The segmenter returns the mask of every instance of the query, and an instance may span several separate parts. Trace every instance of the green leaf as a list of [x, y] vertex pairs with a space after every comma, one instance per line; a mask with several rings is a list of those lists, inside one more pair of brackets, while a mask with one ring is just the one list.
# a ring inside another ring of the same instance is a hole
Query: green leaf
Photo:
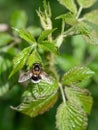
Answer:
[[73, 13], [76, 14], [77, 10], [76, 5], [74, 1], [75, 0], [58, 0], [60, 4], [62, 4], [64, 6]]
[[94, 24], [98, 25], [98, 10], [94, 10], [90, 12], [85, 14], [84, 17], [84, 19]]
[[43, 78], [38, 84], [33, 84], [33, 88], [31, 84], [30, 90], [29, 90], [36, 99], [47, 97], [57, 92], [58, 88], [58, 84], [56, 80], [52, 77], [48, 77], [48, 76], [47, 74], [47, 79], [44, 80]]
[[68, 12], [68, 13], [60, 15], [61, 16], [56, 17], [56, 19], [63, 19], [65, 22], [66, 23], [70, 25], [73, 25], [77, 23], [76, 15], [71, 13], [72, 12]]
[[12, 27], [19, 28], [25, 28], [27, 21], [27, 16], [25, 12], [26, 11], [19, 10], [21, 11], [17, 10], [19, 11], [15, 11], [12, 15], [11, 18], [11, 22], [10, 22]]
[[82, 6], [82, 8], [88, 8], [93, 5], [96, 1], [97, 0], [77, 0], [80, 6]]
[[0, 46], [7, 44], [13, 40], [13, 37], [7, 33], [0, 33]]
[[37, 42], [36, 41], [32, 34], [26, 30], [22, 29], [18, 29], [14, 28], [15, 31], [17, 31], [20, 37], [28, 42], [33, 44]]
[[47, 41], [43, 41], [43, 43], [42, 41], [40, 45], [39, 43], [39, 47], [44, 50], [47, 51], [51, 52], [55, 54], [58, 54], [58, 50], [54, 43], [52, 42]]
[[94, 45], [98, 45], [98, 36], [96, 32], [92, 27], [87, 24], [83, 22], [81, 23], [80, 23], [77, 29], [80, 33], [81, 34], [83, 34], [83, 38], [85, 39], [87, 43]]
[[57, 99], [58, 95], [57, 97], [57, 94], [53, 94], [55, 95], [52, 95], [46, 98], [42, 99], [35, 100], [31, 97], [27, 98], [28, 99], [24, 98], [26, 99], [17, 107], [12, 107], [12, 109], [14, 109], [31, 117], [34, 117], [40, 114], [42, 114], [46, 111], [50, 109], [55, 103]]
[[13, 69], [9, 76], [9, 78], [12, 77], [13, 73], [14, 74], [24, 66], [29, 55], [31, 51], [34, 47], [35, 46], [32, 46], [28, 47], [24, 49], [14, 58], [13, 63]]
[[62, 103], [59, 107], [57, 111], [56, 118], [56, 126], [58, 129], [59, 130], [85, 130], [87, 126], [87, 116], [86, 114], [78, 105], [71, 102], [66, 101], [68, 102], [64, 103]]
[[35, 63], [42, 63], [42, 60], [40, 56], [36, 50], [34, 51], [30, 54], [28, 58], [27, 63], [28, 68], [33, 67], [31, 66]]
[[90, 26], [83, 22], [79, 22], [75, 27], [77, 28], [75, 28], [78, 34], [81, 34], [89, 37], [89, 35], [92, 30], [91, 26]]
[[98, 45], [98, 36], [95, 30], [93, 30], [86, 36], [85, 34], [83, 37], [86, 41], [88, 43], [92, 45]]
[[98, 45], [98, 37], [96, 32], [92, 27], [87, 24], [83, 22], [79, 22], [78, 24], [72, 27], [73, 32], [73, 36], [75, 34], [79, 34], [77, 35], [81, 34], [86, 41], [88, 43], [94, 45]]
[[46, 39], [54, 30], [55, 32], [55, 29], [50, 29], [52, 30], [46, 30], [41, 33], [38, 39], [38, 41], [39, 43]]
[[65, 74], [63, 77], [62, 81], [64, 85], [65, 84], [66, 86], [66, 84], [69, 85], [78, 83], [83, 81], [83, 80], [88, 78], [92, 76], [94, 73], [93, 71], [86, 67], [75, 67], [71, 69], [67, 72]]
[[83, 108], [86, 113], [90, 114], [93, 102], [93, 100], [88, 90], [87, 89], [83, 89], [82, 87], [82, 89], [78, 87], [66, 87], [65, 89], [66, 95], [69, 101], [71, 101], [75, 103], [80, 104], [78, 105], [82, 107], [80, 108]]

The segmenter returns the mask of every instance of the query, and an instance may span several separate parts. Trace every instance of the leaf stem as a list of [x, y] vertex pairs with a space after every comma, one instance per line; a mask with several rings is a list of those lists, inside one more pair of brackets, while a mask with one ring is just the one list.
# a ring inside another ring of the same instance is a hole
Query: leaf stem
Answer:
[[78, 19], [81, 13], [83, 8], [82, 7], [81, 5], [80, 7], [77, 14], [76, 19]]
[[62, 20], [62, 25], [61, 34], [64, 32], [65, 24], [64, 20]]
[[63, 33], [64, 38], [65, 37], [70, 36], [74, 34], [73, 27], [70, 28], [66, 31]]
[[59, 82], [59, 86], [61, 93], [64, 104], [66, 101], [65, 95], [61, 84]]

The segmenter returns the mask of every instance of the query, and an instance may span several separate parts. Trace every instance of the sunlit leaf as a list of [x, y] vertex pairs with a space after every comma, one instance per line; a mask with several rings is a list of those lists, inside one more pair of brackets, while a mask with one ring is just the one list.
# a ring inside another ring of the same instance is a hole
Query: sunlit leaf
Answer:
[[93, 71], [86, 67], [75, 67], [69, 70], [69, 71], [64, 74], [66, 75], [64, 75], [62, 80], [63, 84], [72, 85], [70, 84], [75, 84], [83, 81], [83, 80], [88, 78], [92, 76], [94, 73]]
[[85, 36], [84, 34], [83, 38], [87, 41], [86, 42], [92, 45], [98, 45], [98, 36], [95, 30], [92, 31], [92, 32], [87, 35], [89, 36]]
[[78, 34], [82, 35], [84, 39], [85, 39], [87, 43], [94, 45], [98, 45], [98, 37], [96, 32], [92, 27], [87, 24], [83, 22], [79, 22], [78, 24], [72, 27], [73, 35], [75, 34], [79, 35]]
[[31, 47], [28, 47], [23, 50], [14, 58], [13, 63], [13, 69], [11, 73], [10, 74], [9, 78], [19, 70], [24, 66], [29, 55], [34, 46], [29, 46]]
[[7, 44], [13, 40], [13, 38], [10, 34], [6, 33], [0, 33], [0, 46]]
[[77, 26], [77, 30], [81, 33], [79, 34], [82, 34], [87, 43], [94, 45], [98, 45], [98, 36], [95, 30], [90, 26], [83, 22], [78, 25], [80, 26]]
[[56, 126], [58, 129], [59, 130], [85, 130], [87, 126], [87, 116], [85, 112], [76, 104], [75, 104], [72, 102], [67, 101], [67, 102], [61, 104], [58, 108], [56, 116]]
[[57, 81], [53, 79], [54, 78], [49, 76], [48, 78], [48, 74], [46, 78], [47, 79], [41, 79], [43, 80], [38, 83], [39, 84], [30, 85], [33, 86], [31, 90], [31, 86], [29, 92], [30, 90], [32, 94], [35, 98], [39, 99], [37, 98], [42, 98], [47, 97], [57, 92], [58, 88], [58, 85]]
[[54, 104], [56, 101], [58, 96], [56, 95], [58, 94], [53, 94], [55, 95], [52, 95], [43, 99], [34, 100], [32, 97], [30, 97], [26, 99], [17, 107], [11, 107], [14, 109], [31, 117], [34, 117], [40, 114], [42, 114], [46, 111], [50, 109]]
[[41, 65], [42, 61], [42, 60], [38, 52], [36, 50], [32, 52], [29, 56], [27, 62], [28, 68], [29, 68], [35, 63], [40, 63]]
[[80, 6], [84, 7], [82, 8], [87, 8], [93, 5], [96, 1], [97, 0], [77, 0]]
[[39, 43], [39, 47], [46, 51], [52, 52], [53, 53], [58, 54], [58, 50], [54, 43], [52, 42], [47, 41], [43, 41], [43, 43], [42, 41], [40, 45]]
[[66, 87], [65, 89], [66, 95], [68, 99], [69, 100], [74, 102], [80, 105], [81, 107], [82, 108], [83, 108], [86, 113], [90, 114], [93, 102], [93, 100], [88, 90], [86, 89], [81, 88], [77, 87]]
[[27, 21], [27, 16], [25, 12], [21, 10], [19, 11], [20, 10], [13, 12], [11, 18], [11, 22], [10, 22], [12, 27], [19, 28], [25, 28]]
[[94, 10], [90, 12], [85, 14], [84, 17], [84, 19], [97, 25], [98, 25], [98, 10]]
[[50, 29], [52, 30], [46, 30], [41, 33], [38, 39], [38, 41], [39, 43], [47, 38], [55, 29]]
[[26, 30], [22, 29], [18, 29], [14, 28], [15, 31], [17, 31], [20, 37], [28, 42], [33, 44], [37, 42], [36, 41], [32, 34]]
[[75, 14], [76, 14], [77, 10], [76, 5], [74, 2], [74, 0], [58, 0], [60, 4], [61, 4], [67, 8], [68, 9]]
[[77, 23], [76, 16], [77, 15], [70, 13], [72, 12], [67, 12], [69, 13], [63, 14], [61, 15], [56, 18], [57, 19], [62, 19], [66, 22], [65, 23], [72, 25], [76, 24]]

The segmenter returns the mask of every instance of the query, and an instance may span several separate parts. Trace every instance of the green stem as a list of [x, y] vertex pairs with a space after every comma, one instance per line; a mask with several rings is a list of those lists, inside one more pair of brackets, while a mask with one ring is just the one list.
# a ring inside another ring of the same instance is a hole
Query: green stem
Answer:
[[78, 19], [81, 13], [83, 8], [82, 7], [81, 5], [80, 7], [77, 14], [76, 19]]
[[73, 27], [70, 28], [66, 31], [63, 33], [64, 38], [65, 37], [70, 36], [74, 34]]
[[64, 32], [65, 24], [64, 20], [62, 20], [62, 25], [61, 34]]
[[61, 84], [59, 82], [59, 86], [61, 93], [64, 104], [66, 101], [65, 95]]

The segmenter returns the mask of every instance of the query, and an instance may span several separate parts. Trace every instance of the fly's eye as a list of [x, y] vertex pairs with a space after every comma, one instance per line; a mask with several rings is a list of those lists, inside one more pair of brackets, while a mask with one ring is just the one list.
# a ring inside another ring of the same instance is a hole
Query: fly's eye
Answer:
[[40, 69], [40, 68], [37, 64], [35, 67], [34, 65], [34, 70], [37, 71], [41, 70]]

